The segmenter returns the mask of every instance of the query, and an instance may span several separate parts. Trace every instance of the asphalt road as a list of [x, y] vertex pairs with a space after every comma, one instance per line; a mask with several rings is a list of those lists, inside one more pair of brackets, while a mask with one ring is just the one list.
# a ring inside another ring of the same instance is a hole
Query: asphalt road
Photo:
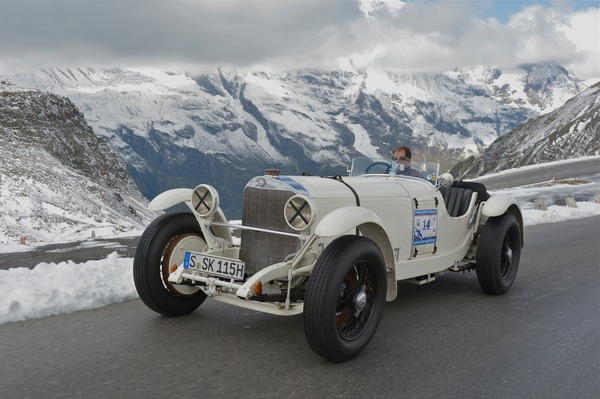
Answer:
[[218, 398], [235, 397], [258, 398], [558, 398], [597, 399], [600, 395], [600, 217], [526, 227], [526, 242], [515, 286], [504, 296], [488, 296], [479, 289], [475, 273], [441, 275], [435, 282], [421, 286], [399, 283], [399, 298], [386, 305], [382, 322], [372, 342], [358, 358], [343, 364], [329, 363], [313, 354], [304, 339], [302, 316], [279, 317], [246, 310], [208, 300], [195, 312], [182, 318], [165, 318], [154, 313], [136, 300], [95, 310], [0, 325], [0, 398]]
[[92, 260], [98, 260], [106, 258], [109, 254], [116, 252], [122, 257], [133, 257], [135, 253], [137, 243], [140, 237], [126, 237], [124, 238], [98, 239], [85, 241], [50, 244], [41, 246], [35, 246], [29, 251], [24, 252], [0, 253], [0, 269], [6, 269], [18, 267], [23, 267], [32, 268], [42, 262], [51, 263], [58, 263], [67, 261], [72, 261], [76, 263], [83, 263]]

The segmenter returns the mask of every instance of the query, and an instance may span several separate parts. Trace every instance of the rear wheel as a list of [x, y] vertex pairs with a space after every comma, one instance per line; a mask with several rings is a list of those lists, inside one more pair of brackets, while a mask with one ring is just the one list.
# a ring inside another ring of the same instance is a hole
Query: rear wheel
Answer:
[[386, 294], [386, 275], [384, 258], [379, 248], [372, 240], [357, 236], [343, 236], [332, 242], [323, 252], [317, 261], [309, 279], [306, 293], [303, 313], [305, 334], [311, 349], [317, 354], [331, 361], [342, 362], [357, 356], [367, 345], [375, 334], [382, 316]]
[[505, 214], [501, 216], [488, 219], [480, 235], [477, 248], [476, 263], [476, 269], [478, 280], [482, 289], [487, 293], [499, 295], [504, 293], [511, 287], [515, 280], [520, 260], [521, 246], [521, 232], [518, 222], [513, 214]]
[[135, 286], [140, 298], [150, 309], [167, 316], [178, 316], [190, 313], [199, 307], [206, 298], [206, 294], [198, 287], [173, 284], [168, 281], [171, 265], [182, 265], [186, 251], [202, 251], [206, 245], [196, 219], [191, 213], [167, 213], [156, 219], [147, 227], [139, 241], [136, 251], [133, 268]]

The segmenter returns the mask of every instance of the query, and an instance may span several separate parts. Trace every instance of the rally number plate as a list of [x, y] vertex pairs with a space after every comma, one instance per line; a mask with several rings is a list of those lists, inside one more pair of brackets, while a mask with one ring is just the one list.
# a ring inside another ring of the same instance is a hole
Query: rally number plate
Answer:
[[233, 259], [215, 256], [211, 256], [203, 254], [191, 252], [186, 252], [184, 260], [184, 268], [186, 269], [198, 271], [212, 275], [240, 280], [244, 279], [245, 267], [245, 263], [241, 261]]

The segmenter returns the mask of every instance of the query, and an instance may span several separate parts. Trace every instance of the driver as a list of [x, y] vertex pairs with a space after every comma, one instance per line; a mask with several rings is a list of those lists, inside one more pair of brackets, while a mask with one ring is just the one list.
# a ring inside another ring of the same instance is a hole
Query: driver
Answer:
[[397, 162], [396, 169], [396, 174], [399, 175], [412, 176], [422, 178], [424, 178], [422, 174], [417, 170], [412, 168], [411, 163], [411, 156], [412, 156], [410, 148], [406, 146], [398, 146], [393, 153], [393, 161]]

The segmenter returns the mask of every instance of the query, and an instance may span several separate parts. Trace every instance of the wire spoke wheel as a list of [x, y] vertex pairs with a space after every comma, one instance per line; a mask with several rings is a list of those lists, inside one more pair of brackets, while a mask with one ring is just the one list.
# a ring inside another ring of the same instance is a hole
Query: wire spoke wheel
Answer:
[[375, 278], [373, 268], [368, 264], [362, 262], [350, 269], [342, 284], [338, 298], [336, 309], [336, 324], [339, 335], [346, 340], [351, 340], [356, 338], [364, 329], [367, 325], [374, 306], [375, 294]]
[[497, 295], [505, 293], [512, 285], [515, 280], [519, 264], [522, 243], [521, 232], [518, 222], [513, 214], [508, 213], [501, 216], [488, 219], [480, 235], [477, 249], [476, 262], [476, 268], [478, 280], [482, 289], [488, 293]]
[[308, 282], [304, 306], [304, 328], [308, 343], [315, 353], [329, 360], [340, 362], [348, 360], [359, 354], [367, 345], [374, 335], [381, 319], [386, 298], [386, 280], [385, 263], [379, 247], [371, 240], [358, 236], [342, 236], [331, 243], [323, 252], [317, 261]]

